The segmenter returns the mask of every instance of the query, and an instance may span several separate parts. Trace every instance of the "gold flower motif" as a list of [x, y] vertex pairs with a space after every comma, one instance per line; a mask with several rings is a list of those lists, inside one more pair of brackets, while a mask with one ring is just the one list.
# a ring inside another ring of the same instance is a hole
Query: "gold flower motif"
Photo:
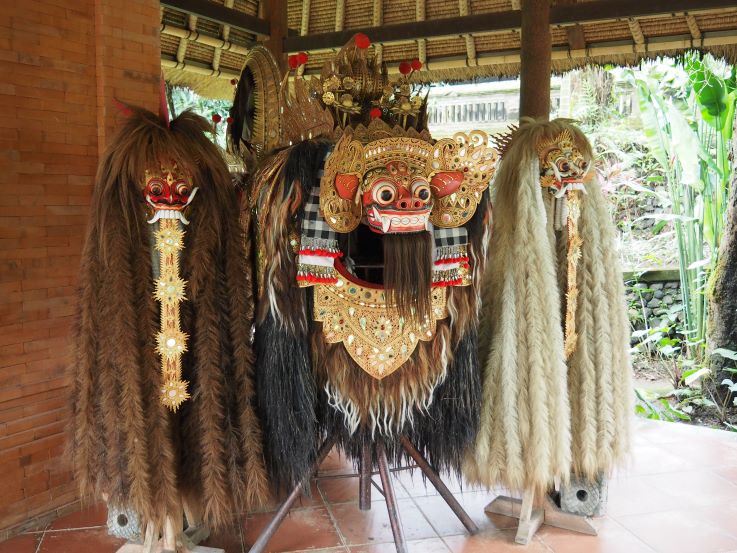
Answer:
[[183, 232], [178, 229], [164, 227], [155, 233], [156, 249], [164, 255], [168, 255], [183, 249]]
[[190, 396], [187, 391], [187, 382], [180, 380], [169, 380], [164, 383], [160, 390], [162, 395], [160, 397], [161, 403], [173, 411], [177, 411], [181, 404], [189, 398]]
[[340, 78], [336, 75], [332, 75], [331, 77], [324, 82], [323, 87], [325, 91], [334, 91], [339, 89], [341, 84]]
[[187, 335], [183, 332], [179, 330], [169, 329], [165, 329], [158, 333], [156, 338], [157, 344], [157, 353], [167, 359], [174, 359], [178, 356], [187, 351], [186, 343]]
[[182, 279], [174, 272], [170, 272], [162, 275], [156, 282], [155, 297], [157, 300], [163, 303], [180, 302], [185, 300], [185, 290], [186, 282]]
[[353, 78], [349, 76], [345, 76], [347, 77], [344, 77], [342, 82], [343, 86], [346, 90], [350, 90], [354, 88], [355, 82]]
[[335, 103], [335, 96], [333, 92], [327, 91], [322, 96], [322, 100], [325, 105], [331, 105]]

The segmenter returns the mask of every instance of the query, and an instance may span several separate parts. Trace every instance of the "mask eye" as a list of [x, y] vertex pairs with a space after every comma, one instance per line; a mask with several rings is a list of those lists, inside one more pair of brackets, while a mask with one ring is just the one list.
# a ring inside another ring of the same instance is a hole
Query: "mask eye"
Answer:
[[426, 203], [431, 199], [431, 191], [429, 186], [426, 181], [422, 180], [415, 180], [412, 185], [412, 193], [415, 198], [417, 198]]
[[149, 191], [151, 195], [158, 196], [162, 194], [163, 190], [163, 185], [158, 181], [154, 181], [149, 183]]
[[188, 184], [184, 183], [181, 183], [177, 185], [176, 190], [177, 194], [181, 196], [188, 196], [190, 193], [190, 188]]
[[557, 162], [557, 166], [560, 172], [564, 173], [568, 173], [570, 170], [570, 165], [568, 161], [564, 159]]
[[385, 206], [393, 202], [396, 195], [396, 190], [393, 184], [386, 181], [382, 181], [373, 186], [373, 200], [380, 205]]

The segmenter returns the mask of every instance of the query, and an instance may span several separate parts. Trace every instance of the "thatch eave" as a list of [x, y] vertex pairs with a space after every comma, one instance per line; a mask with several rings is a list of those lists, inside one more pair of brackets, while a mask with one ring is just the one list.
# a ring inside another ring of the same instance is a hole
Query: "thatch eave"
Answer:
[[[604, 20], [587, 20], [578, 25], [552, 25], [552, 69], [556, 73], [591, 64], [635, 65], [644, 59], [681, 54], [691, 48], [710, 52], [732, 63], [737, 62], [737, 0], [733, 6], [704, 9], [694, 0], [692, 12], [667, 12], [640, 18], [617, 17]], [[188, 86], [204, 96], [231, 99], [234, 92], [230, 80], [241, 72], [247, 49], [257, 41], [256, 35], [165, 6], [162, 10], [162, 65], [165, 77], [170, 83]], [[395, 72], [400, 61], [419, 57], [425, 59], [425, 67], [419, 76], [424, 82], [472, 81], [478, 79], [516, 77], [520, 69], [520, 34], [517, 28], [505, 28], [497, 31], [377, 44], [391, 72]], [[488, 13], [508, 14], [519, 6], [512, 0], [468, 0], [466, 13], [458, 4], [439, 0], [422, 0], [422, 10], [417, 10], [417, 0], [342, 0], [343, 16], [336, 19], [336, 0], [287, 0], [290, 34], [329, 33], [336, 30], [357, 30], [375, 26], [378, 21], [387, 25]], [[258, 0], [213, 0], [256, 18], [259, 13]], [[310, 58], [305, 74], [315, 73], [335, 49], [309, 51]], [[591, 12], [591, 1], [560, 0], [553, 4], [575, 9], [578, 2], [583, 11]]]

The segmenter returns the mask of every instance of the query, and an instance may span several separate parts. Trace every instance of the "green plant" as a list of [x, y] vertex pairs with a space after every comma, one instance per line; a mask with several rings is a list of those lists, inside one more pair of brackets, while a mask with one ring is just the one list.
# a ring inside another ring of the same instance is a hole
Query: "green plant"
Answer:
[[673, 222], [677, 239], [684, 311], [684, 332], [689, 357], [703, 358], [707, 317], [706, 283], [717, 261], [719, 243], [721, 238], [732, 170], [728, 155], [737, 98], [734, 69], [718, 62], [708, 55], [703, 57], [696, 53], [685, 55], [682, 65], [683, 72], [675, 60], [660, 60], [623, 73], [636, 87], [647, 146], [664, 173], [672, 212], [656, 216], [663, 223]]
[[[167, 89], [167, 94], [172, 117], [188, 109], [204, 117], [209, 121], [213, 122], [213, 131], [212, 140], [224, 150], [226, 146], [226, 120], [232, 103], [224, 100], [217, 100], [201, 97], [189, 88], [178, 86], [174, 86]], [[214, 115], [220, 116], [220, 121], [216, 123], [212, 120]]]

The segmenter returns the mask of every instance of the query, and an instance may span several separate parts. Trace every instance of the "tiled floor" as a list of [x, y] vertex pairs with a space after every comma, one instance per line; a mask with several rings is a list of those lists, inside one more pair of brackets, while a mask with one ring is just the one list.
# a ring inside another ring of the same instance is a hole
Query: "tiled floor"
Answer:
[[[493, 492], [470, 489], [455, 482], [448, 483], [481, 530], [479, 535], [470, 538], [433, 488], [426, 488], [418, 474], [399, 473], [394, 480], [404, 530], [412, 553], [611, 553], [737, 553], [737, 434], [671, 423], [661, 423], [638, 420], [632, 464], [610, 480], [608, 515], [595, 520], [600, 534], [595, 538], [544, 526], [526, 548], [514, 544], [516, 520], [484, 514], [484, 506], [495, 496]], [[294, 510], [271, 542], [269, 551], [275, 553], [306, 551], [326, 553], [394, 553], [385, 504], [376, 500], [369, 512], [361, 512], [357, 505], [357, 482], [355, 478], [320, 481], [312, 486], [313, 497], [305, 500]], [[25, 534], [0, 544], [0, 553], [113, 553], [123, 542], [106, 535], [104, 507], [96, 507], [58, 519], [43, 531]], [[273, 514], [266, 512], [247, 515], [238, 529], [212, 536], [204, 545], [224, 548], [227, 553], [244, 553]], [[334, 453], [323, 465], [322, 474], [350, 472], [350, 467]]]

